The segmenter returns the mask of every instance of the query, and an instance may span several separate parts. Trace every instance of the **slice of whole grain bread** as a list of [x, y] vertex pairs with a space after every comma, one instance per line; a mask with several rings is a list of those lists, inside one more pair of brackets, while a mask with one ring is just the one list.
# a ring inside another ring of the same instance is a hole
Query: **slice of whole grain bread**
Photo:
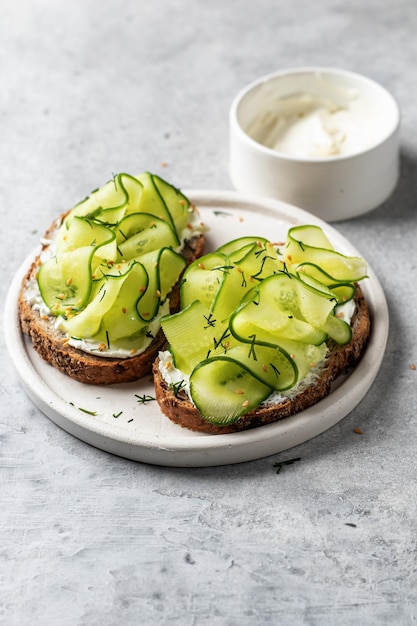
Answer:
[[153, 370], [156, 398], [162, 412], [174, 422], [180, 426], [193, 430], [213, 434], [225, 434], [245, 430], [272, 423], [297, 413], [315, 404], [330, 393], [332, 384], [337, 378], [359, 361], [365, 349], [370, 335], [371, 325], [370, 313], [360, 286], [356, 285], [355, 301], [356, 307], [351, 321], [352, 333], [352, 340], [347, 345], [339, 345], [332, 341], [328, 343], [329, 351], [317, 380], [294, 396], [287, 398], [278, 404], [264, 404], [240, 417], [235, 423], [225, 426], [218, 426], [203, 419], [199, 412], [184, 391], [175, 394], [163, 378], [159, 368], [159, 358], [154, 361]]
[[[40, 262], [42, 251], [34, 260], [23, 280], [18, 299], [18, 311], [22, 330], [31, 340], [33, 347], [42, 358], [53, 366], [77, 381], [90, 384], [105, 385], [133, 381], [151, 373], [153, 361], [166, 340], [161, 329], [148, 348], [143, 353], [127, 358], [110, 358], [85, 352], [70, 346], [66, 337], [54, 327], [55, 318], [51, 316], [40, 315], [39, 311], [34, 308], [27, 299], [27, 293], [36, 275]], [[188, 241], [182, 253], [188, 264], [203, 254], [205, 244], [204, 235], [198, 235]], [[55, 230], [60, 226], [66, 214], [54, 222], [45, 234], [43, 250], [47, 248]], [[169, 296], [171, 312], [177, 311], [179, 304], [179, 287], [177, 282]]]

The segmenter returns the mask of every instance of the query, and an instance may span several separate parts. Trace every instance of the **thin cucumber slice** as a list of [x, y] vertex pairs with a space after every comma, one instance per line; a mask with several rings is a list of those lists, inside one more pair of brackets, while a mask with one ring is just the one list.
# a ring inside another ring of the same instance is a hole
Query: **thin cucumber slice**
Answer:
[[139, 175], [137, 180], [143, 185], [143, 190], [138, 210], [145, 213], [151, 214], [161, 219], [167, 221], [176, 231], [176, 227], [170, 212], [163, 198], [157, 188], [154, 181], [152, 174], [146, 172]]
[[297, 369], [298, 374], [297, 381], [302, 380], [323, 361], [328, 351], [327, 343], [323, 343], [316, 345], [300, 342], [280, 339], [279, 345], [281, 350], [288, 354], [295, 364]]
[[66, 314], [69, 310], [79, 310], [84, 308], [90, 296], [92, 285], [90, 263], [93, 252], [92, 248], [85, 247], [63, 253], [58, 262], [53, 258], [41, 265], [38, 272], [37, 279], [40, 293], [51, 314], [56, 316]]
[[299, 311], [304, 320], [316, 328], [322, 328], [328, 317], [334, 310], [337, 301], [333, 293], [328, 289], [317, 284], [307, 283], [294, 276], [294, 284], [297, 294], [297, 299]]
[[[204, 260], [198, 260], [191, 265], [184, 274], [181, 290], [181, 306], [187, 306], [196, 299], [200, 300], [211, 309], [214, 315], [223, 320], [232, 313], [246, 295], [262, 278], [263, 272], [267, 275], [280, 271], [283, 267], [277, 256], [274, 248], [266, 242], [247, 237], [235, 241], [234, 246], [223, 246], [222, 249], [231, 249], [230, 257], [219, 251], [204, 256]], [[236, 246], [240, 243], [244, 243], [243, 248], [237, 250]], [[236, 262], [235, 257], [239, 257], [239, 263]]]
[[117, 226], [115, 230], [117, 245], [117, 250], [121, 258], [125, 260], [130, 260], [138, 257], [143, 254], [156, 250], [162, 247], [171, 247], [176, 248], [180, 245], [176, 233], [169, 223], [152, 215], [141, 213], [133, 213], [125, 217]]
[[143, 188], [140, 182], [134, 177], [124, 173], [120, 173], [115, 178], [115, 186], [120, 192], [124, 196], [125, 200], [120, 206], [106, 206], [106, 205], [94, 212], [94, 219], [110, 226], [114, 226], [127, 215], [138, 211], [142, 196]]
[[167, 207], [170, 213], [172, 220], [176, 227], [178, 233], [182, 232], [186, 227], [189, 221], [190, 215], [190, 202], [186, 196], [181, 191], [158, 176], [153, 173], [152, 178], [153, 182], [156, 188], [164, 200]]
[[67, 216], [65, 221], [68, 226], [75, 216], [94, 218], [96, 214], [106, 208], [124, 208], [127, 200], [127, 195], [123, 187], [117, 184], [117, 177], [114, 177], [103, 186], [91, 192], [91, 194], [77, 204], [75, 206]]
[[107, 349], [112, 350], [122, 349], [136, 351], [146, 345], [153, 338], [149, 334], [149, 324], [139, 316], [137, 305], [142, 295], [139, 285], [146, 285], [147, 275], [145, 268], [139, 263], [134, 263], [125, 279], [113, 304], [103, 316], [99, 330], [92, 339], [99, 344], [104, 344]]
[[97, 254], [100, 247], [106, 246], [104, 250], [100, 251], [100, 257], [115, 260], [117, 255], [114, 233], [108, 227], [81, 216], [75, 216], [67, 226], [59, 230], [56, 242], [56, 257], [68, 251], [83, 247], [90, 247]]
[[218, 352], [225, 352], [229, 347], [232, 339], [227, 325], [214, 317], [210, 310], [201, 302], [196, 300], [178, 313], [161, 318], [161, 326], [167, 340], [170, 345], [176, 367], [188, 375], [199, 362], [206, 359], [209, 355]]
[[95, 296], [82, 311], [78, 314], [61, 321], [60, 327], [72, 337], [79, 338], [93, 338], [99, 331], [103, 316], [113, 305], [123, 284], [123, 282], [128, 274], [118, 277], [107, 277], [103, 279]]
[[113, 225], [122, 219], [126, 212], [131, 211], [135, 211], [139, 205], [142, 192], [142, 185], [137, 179], [125, 173], [122, 173], [117, 175], [105, 185], [91, 193], [85, 200], [76, 205], [67, 217], [65, 223], [69, 226], [74, 216], [83, 216], [107, 224]]
[[243, 248], [251, 249], [255, 245], [268, 243], [267, 239], [260, 237], [248, 236], [238, 238], [224, 244], [217, 249], [217, 251], [231, 257], [234, 253], [238, 253], [240, 255]]
[[181, 307], [185, 308], [197, 299], [210, 309], [214, 301], [229, 268], [230, 268], [227, 256], [220, 253], [213, 253], [205, 255], [203, 260], [198, 259], [191, 264], [184, 273], [181, 285], [180, 295], [181, 299]]
[[298, 379], [298, 369], [295, 361], [293, 357], [279, 346], [249, 345], [240, 343], [227, 351], [227, 356], [244, 366], [253, 376], [272, 389], [278, 391], [282, 391], [290, 388], [294, 386]]
[[270, 395], [271, 389], [256, 378], [242, 365], [226, 356], [222, 357], [218, 356], [204, 361], [193, 370], [190, 379], [190, 393], [193, 400], [200, 413], [205, 420], [218, 425], [228, 425], [238, 420], [241, 415], [255, 408]]
[[133, 263], [122, 284], [115, 300], [113, 304], [103, 316], [101, 326], [106, 336], [106, 343], [110, 346], [121, 339], [135, 335], [145, 327], [148, 323], [138, 314], [138, 302], [143, 296], [142, 288], [148, 287], [148, 276], [145, 268], [140, 262]]
[[158, 251], [157, 260], [157, 269], [159, 285], [159, 290], [161, 294], [161, 299], [165, 299], [181, 275], [181, 274], [186, 266], [186, 261], [182, 255], [167, 247], [163, 247]]
[[355, 294], [356, 289], [354, 284], [350, 283], [339, 283], [337, 284], [330, 284], [329, 287], [337, 300], [337, 304], [343, 304], [353, 299]]
[[141, 317], [145, 320], [149, 321], [154, 318], [158, 311], [161, 303], [166, 297], [178, 279], [186, 264], [185, 259], [179, 254], [169, 248], [163, 248], [141, 256], [140, 261], [146, 269], [148, 276], [148, 286], [138, 304], [138, 310]]
[[320, 227], [314, 226], [298, 226], [292, 228], [288, 231], [286, 247], [285, 248], [285, 262], [289, 265], [299, 266], [306, 262], [313, 263], [321, 268], [321, 270], [332, 277], [334, 282], [353, 282], [361, 280], [367, 276], [367, 264], [362, 258], [353, 256], [347, 256], [335, 251]]
[[246, 251], [245, 255], [238, 261], [236, 260], [237, 252], [231, 257], [239, 266], [243, 274], [252, 283], [255, 281], [259, 282], [272, 275], [284, 271], [284, 266], [282, 262], [278, 257], [275, 247], [270, 242], [262, 242], [258, 240], [251, 248], [245, 246], [242, 251]]
[[92, 262], [95, 255], [99, 258], [96, 263], [100, 263], [103, 257], [108, 255], [110, 259], [115, 257], [116, 250], [114, 234], [106, 227], [81, 217], [75, 217], [67, 230], [63, 229], [65, 236], [57, 244], [59, 251], [56, 256], [47, 261], [40, 267], [37, 280], [42, 298], [53, 315], [61, 315], [66, 313], [69, 308], [78, 310], [86, 305], [91, 292], [92, 270]]
[[251, 282], [248, 282], [239, 266], [226, 265], [223, 271], [224, 275], [218, 290], [213, 300], [211, 307], [214, 316], [222, 320], [226, 320], [233, 312], [241, 302], [251, 287]]
[[[326, 340], [326, 333], [319, 327], [313, 325], [303, 314], [303, 309], [307, 307], [307, 303], [302, 300], [303, 291], [300, 287], [300, 281], [285, 274], [278, 274], [265, 279], [251, 294], [251, 298], [241, 305], [230, 317], [230, 328], [233, 335], [241, 341], [250, 343], [255, 336], [257, 342], [261, 342], [270, 345], [277, 345], [281, 339], [285, 339], [318, 345]], [[308, 311], [310, 318], [321, 315], [321, 310], [324, 306], [326, 311], [325, 320], [333, 307], [328, 308], [328, 299], [321, 298], [317, 301], [310, 300], [315, 307], [316, 311]]]
[[334, 277], [331, 276], [325, 272], [315, 264], [311, 263], [304, 263], [296, 267], [297, 275], [305, 282], [308, 284], [318, 285], [320, 290], [328, 289], [336, 299], [338, 304], [341, 304], [353, 298], [355, 291], [355, 285], [351, 282], [336, 282]]
[[330, 338], [332, 338], [337, 344], [344, 345], [350, 342], [352, 338], [352, 331], [351, 326], [342, 319], [330, 314], [323, 327]]
[[321, 227], [307, 224], [308, 225], [293, 226], [295, 227], [290, 228], [287, 234], [287, 242], [292, 240], [298, 243], [302, 250], [305, 246], [316, 248], [333, 250], [333, 247], [331, 243]]

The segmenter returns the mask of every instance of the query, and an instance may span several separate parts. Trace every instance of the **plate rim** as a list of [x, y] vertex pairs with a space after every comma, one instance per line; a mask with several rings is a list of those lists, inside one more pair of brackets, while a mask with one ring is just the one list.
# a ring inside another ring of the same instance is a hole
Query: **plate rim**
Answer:
[[[33, 250], [23, 262], [13, 278], [6, 297], [4, 321], [6, 346], [22, 385], [30, 399], [46, 417], [67, 432], [92, 446], [131, 460], [152, 464], [179, 467], [203, 467], [230, 464], [254, 460], [282, 452], [316, 437], [339, 422], [361, 401], [372, 385], [379, 371], [387, 344], [389, 324], [388, 307], [382, 287], [373, 269], [368, 265], [368, 281], [362, 285], [372, 318], [372, 330], [369, 342], [360, 362], [340, 386], [319, 402], [305, 410], [275, 423], [248, 430], [230, 434], [197, 436], [177, 437], [173, 446], [171, 437], [156, 435], [151, 439], [145, 435], [139, 442], [132, 434], [138, 431], [128, 431], [115, 424], [111, 426], [79, 412], [56, 394], [39, 374], [30, 360], [29, 353], [32, 349], [20, 329], [17, 307], [17, 297], [21, 281], [34, 254]], [[262, 209], [278, 219], [286, 212], [294, 216], [294, 224], [313, 223], [325, 228], [330, 237], [342, 242], [351, 253], [361, 256], [354, 246], [333, 226], [302, 209], [281, 201], [225, 190], [185, 190], [184, 192], [196, 206], [203, 205], [213, 209], [217, 206], [240, 210]], [[305, 437], [299, 434], [309, 426], [309, 435]], [[39, 384], [45, 390], [43, 395], [39, 390]], [[374, 309], [378, 304], [378, 316]], [[275, 440], [281, 437], [281, 445]], [[287, 218], [288, 228], [292, 223]]]

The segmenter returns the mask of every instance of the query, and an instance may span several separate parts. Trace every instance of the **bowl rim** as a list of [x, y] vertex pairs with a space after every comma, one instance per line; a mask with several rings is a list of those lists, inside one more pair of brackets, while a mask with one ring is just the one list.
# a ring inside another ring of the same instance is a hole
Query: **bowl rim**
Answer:
[[[231, 131], [237, 134], [252, 147], [264, 154], [278, 160], [302, 164], [330, 164], [334, 162], [342, 162], [351, 160], [378, 150], [398, 134], [401, 122], [401, 110], [395, 97], [380, 83], [362, 74], [346, 69], [328, 66], [299, 66], [275, 71], [261, 76], [244, 86], [236, 95], [232, 101], [229, 112], [229, 122]], [[363, 84], [365, 83], [381, 93], [384, 98], [390, 102], [393, 112], [392, 123], [377, 142], [367, 147], [345, 155], [336, 155], [325, 157], [297, 157], [268, 147], [250, 137], [242, 127], [238, 118], [238, 111], [241, 104], [248, 95], [263, 84], [284, 77], [303, 74], [321, 74], [347, 77]]]

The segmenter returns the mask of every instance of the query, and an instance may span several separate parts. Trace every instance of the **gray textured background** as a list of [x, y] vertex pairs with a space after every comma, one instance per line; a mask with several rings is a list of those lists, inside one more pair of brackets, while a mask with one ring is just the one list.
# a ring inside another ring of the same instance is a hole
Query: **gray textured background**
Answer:
[[[417, 72], [417, 6], [414, 0], [293, 1], [113, 0], [1, 0], [0, 9], [0, 210], [2, 218], [0, 299], [3, 303], [11, 277], [52, 219], [118, 171], [153, 170], [183, 188], [228, 189], [228, 110], [235, 93], [258, 76], [283, 68], [311, 64], [333, 65], [364, 73], [382, 83], [396, 96], [402, 109], [402, 172], [397, 191], [383, 206], [368, 215], [336, 226], [368, 259], [384, 286], [390, 310], [390, 333], [385, 360], [373, 388], [357, 408], [336, 427], [290, 452], [238, 466], [183, 470], [138, 464], [97, 451], [60, 430], [36, 409], [22, 391], [0, 336], [0, 623], [13, 626], [30, 624], [110, 626], [114, 624], [247, 625], [350, 625], [413, 624], [417, 623], [416, 494], [416, 436], [417, 372], [410, 368], [417, 360], [416, 288]], [[273, 462], [297, 456], [302, 460], [276, 475]]]

